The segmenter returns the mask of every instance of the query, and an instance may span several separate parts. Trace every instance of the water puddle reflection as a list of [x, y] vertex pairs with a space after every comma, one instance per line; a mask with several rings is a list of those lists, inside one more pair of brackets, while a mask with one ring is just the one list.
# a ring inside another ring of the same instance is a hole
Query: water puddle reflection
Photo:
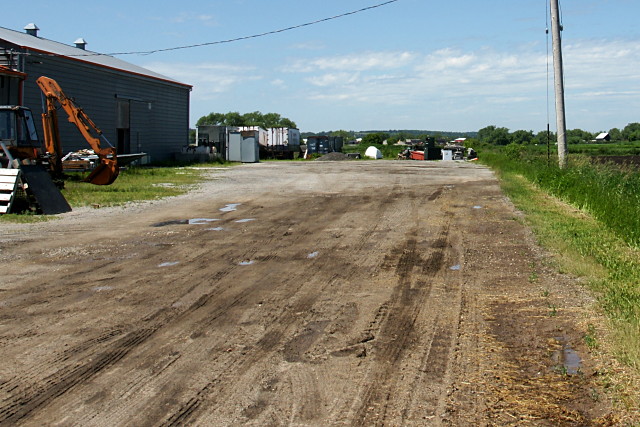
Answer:
[[577, 375], [580, 371], [582, 361], [579, 355], [566, 341], [566, 337], [555, 337], [556, 341], [560, 344], [561, 348], [557, 350], [553, 353], [553, 360], [561, 369], [564, 374], [569, 375]]
[[210, 231], [222, 231], [225, 229], [222, 227], [214, 227], [212, 228], [208, 228], [205, 230]]
[[218, 209], [223, 212], [229, 212], [236, 211], [238, 206], [240, 206], [240, 203], [236, 203], [232, 204], [228, 204], [223, 208]]
[[309, 253], [307, 256], [308, 259], [312, 259], [317, 257], [319, 254], [319, 252], [318, 251], [314, 251], [316, 252]]
[[245, 223], [250, 222], [256, 220], [252, 218], [246, 218], [248, 219], [242, 219], [234, 221], [237, 223]]
[[165, 262], [160, 264], [157, 266], [161, 268], [174, 266], [180, 263], [178, 262]]
[[207, 224], [211, 222], [219, 221], [219, 219], [209, 218], [196, 218], [188, 220], [188, 224], [195, 225], [203, 224]]
[[458, 265], [451, 266], [450, 269], [450, 270], [455, 271], [459, 271], [461, 269], [461, 265], [458, 264]]
[[253, 260], [245, 260], [247, 261], [243, 261], [239, 263], [239, 265], [244, 266], [253, 265], [255, 261]]

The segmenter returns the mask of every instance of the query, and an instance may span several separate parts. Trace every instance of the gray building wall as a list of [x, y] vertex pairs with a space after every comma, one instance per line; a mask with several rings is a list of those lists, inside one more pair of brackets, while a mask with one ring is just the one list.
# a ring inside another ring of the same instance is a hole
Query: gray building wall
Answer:
[[[63, 57], [46, 55], [35, 51], [33, 55], [23, 56], [19, 68], [28, 75], [24, 85], [24, 104], [38, 116], [42, 111], [42, 93], [36, 83], [37, 78], [44, 75], [57, 81], [66, 95], [76, 102], [103, 132], [104, 136], [122, 153], [146, 152], [153, 162], [168, 160], [188, 142], [189, 126], [189, 105], [190, 87], [174, 82], [166, 81]], [[66, 112], [59, 110], [60, 134], [64, 152], [90, 148], [75, 126], [67, 121]], [[126, 132], [121, 130], [128, 125], [128, 144], [122, 144]], [[38, 120], [38, 129], [41, 140], [43, 136], [41, 125]]]

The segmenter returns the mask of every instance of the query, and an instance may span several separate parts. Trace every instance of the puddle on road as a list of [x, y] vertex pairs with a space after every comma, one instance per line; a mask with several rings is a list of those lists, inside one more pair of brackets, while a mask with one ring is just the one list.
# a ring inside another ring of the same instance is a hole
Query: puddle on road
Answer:
[[193, 218], [195, 219], [190, 219], [188, 220], [188, 224], [192, 225], [196, 225], [207, 224], [211, 222], [220, 221], [219, 219], [209, 218]]
[[308, 254], [307, 257], [308, 259], [312, 259], [317, 257], [319, 254], [318, 250], [313, 252]]
[[222, 231], [225, 229], [222, 227], [214, 227], [212, 228], [208, 228], [205, 230], [210, 231]]
[[187, 224], [192, 225], [205, 225], [211, 222], [220, 221], [220, 219], [210, 218], [195, 218], [193, 219], [170, 220], [157, 223], [152, 225], [154, 227], [162, 227], [172, 225], [183, 225]]
[[472, 209], [482, 209], [483, 207], [484, 206], [477, 205], [472, 207], [474, 208]]
[[157, 266], [161, 268], [174, 266], [179, 264], [179, 262], [165, 262], [160, 264]]
[[115, 289], [111, 286], [100, 286], [92, 288], [92, 290], [96, 292], [109, 291]]
[[236, 211], [238, 206], [240, 206], [240, 203], [236, 203], [232, 204], [228, 204], [223, 208], [218, 209], [223, 212], [229, 212]]
[[253, 265], [256, 262], [253, 260], [247, 260], [239, 263], [238, 265], [243, 266]]
[[581, 366], [581, 359], [576, 351], [568, 347], [563, 350], [564, 360], [564, 365], [567, 371], [567, 375], [577, 375]]
[[563, 337], [555, 337], [556, 341], [560, 344], [561, 348], [553, 353], [553, 359], [557, 364], [562, 366], [563, 370], [566, 375], [577, 375], [580, 370], [582, 361], [579, 355], [570, 345], [566, 343], [566, 339]]
[[455, 271], [459, 271], [461, 269], [461, 265], [458, 264], [458, 265], [451, 266], [450, 269], [450, 270]]
[[252, 218], [245, 218], [247, 219], [242, 219], [234, 221], [237, 223], [245, 223], [250, 222], [256, 220]]

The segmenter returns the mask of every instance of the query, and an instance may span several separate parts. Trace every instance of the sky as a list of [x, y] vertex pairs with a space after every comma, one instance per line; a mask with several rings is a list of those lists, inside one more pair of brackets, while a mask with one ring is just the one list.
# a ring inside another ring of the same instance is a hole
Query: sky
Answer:
[[[538, 132], [555, 123], [551, 35], [547, 36], [549, 0], [400, 0], [348, 16], [266, 36], [232, 42], [146, 54], [119, 54], [115, 56], [192, 86], [190, 125], [211, 112], [274, 112], [295, 121], [302, 132], [413, 129], [440, 131], [474, 131], [490, 125]], [[86, 49], [106, 54], [150, 51], [240, 38], [300, 25], [381, 4], [387, 0], [218, 0], [73, 2], [66, 0], [48, 1], [30, 0], [25, 7], [3, 8], [0, 26], [20, 31], [32, 21], [40, 28], [39, 36], [71, 45], [80, 36], [88, 42]], [[567, 128], [598, 132], [640, 121], [640, 32], [636, 17], [640, 16], [640, 3], [636, 0], [561, 0]]]

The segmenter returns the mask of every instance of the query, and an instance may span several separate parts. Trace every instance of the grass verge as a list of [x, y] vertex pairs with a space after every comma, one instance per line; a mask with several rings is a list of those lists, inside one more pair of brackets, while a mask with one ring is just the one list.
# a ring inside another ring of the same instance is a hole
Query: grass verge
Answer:
[[[129, 202], [153, 200], [184, 194], [191, 189], [201, 181], [208, 168], [225, 166], [217, 163], [212, 164], [201, 164], [185, 167], [134, 167], [122, 170], [117, 179], [113, 184], [106, 186], [93, 185], [82, 181], [87, 173], [69, 173], [62, 193], [72, 208], [87, 206], [101, 207], [122, 205]], [[0, 215], [0, 222], [23, 223], [31, 223], [50, 220], [51, 216], [28, 213], [14, 214]]]
[[200, 181], [205, 170], [200, 167], [174, 167], [152, 168], [137, 167], [123, 170], [113, 184], [106, 186], [91, 185], [82, 181], [84, 175], [78, 174], [71, 174], [70, 179], [66, 181], [63, 194], [72, 207], [89, 206], [115, 206], [134, 201], [152, 200], [184, 194]]
[[[541, 245], [554, 252], [558, 268], [562, 272], [580, 277], [585, 281], [596, 296], [608, 319], [611, 333], [608, 337], [598, 337], [594, 329], [590, 329], [585, 339], [594, 351], [611, 352], [624, 366], [618, 365], [615, 372], [602, 381], [608, 381], [626, 407], [632, 409], [640, 407], [640, 397], [637, 393], [640, 368], [640, 288], [640, 252], [588, 214], [549, 195], [518, 173], [498, 171], [503, 189], [518, 209], [525, 213], [525, 220], [537, 236]], [[601, 341], [607, 345], [600, 346]]]

